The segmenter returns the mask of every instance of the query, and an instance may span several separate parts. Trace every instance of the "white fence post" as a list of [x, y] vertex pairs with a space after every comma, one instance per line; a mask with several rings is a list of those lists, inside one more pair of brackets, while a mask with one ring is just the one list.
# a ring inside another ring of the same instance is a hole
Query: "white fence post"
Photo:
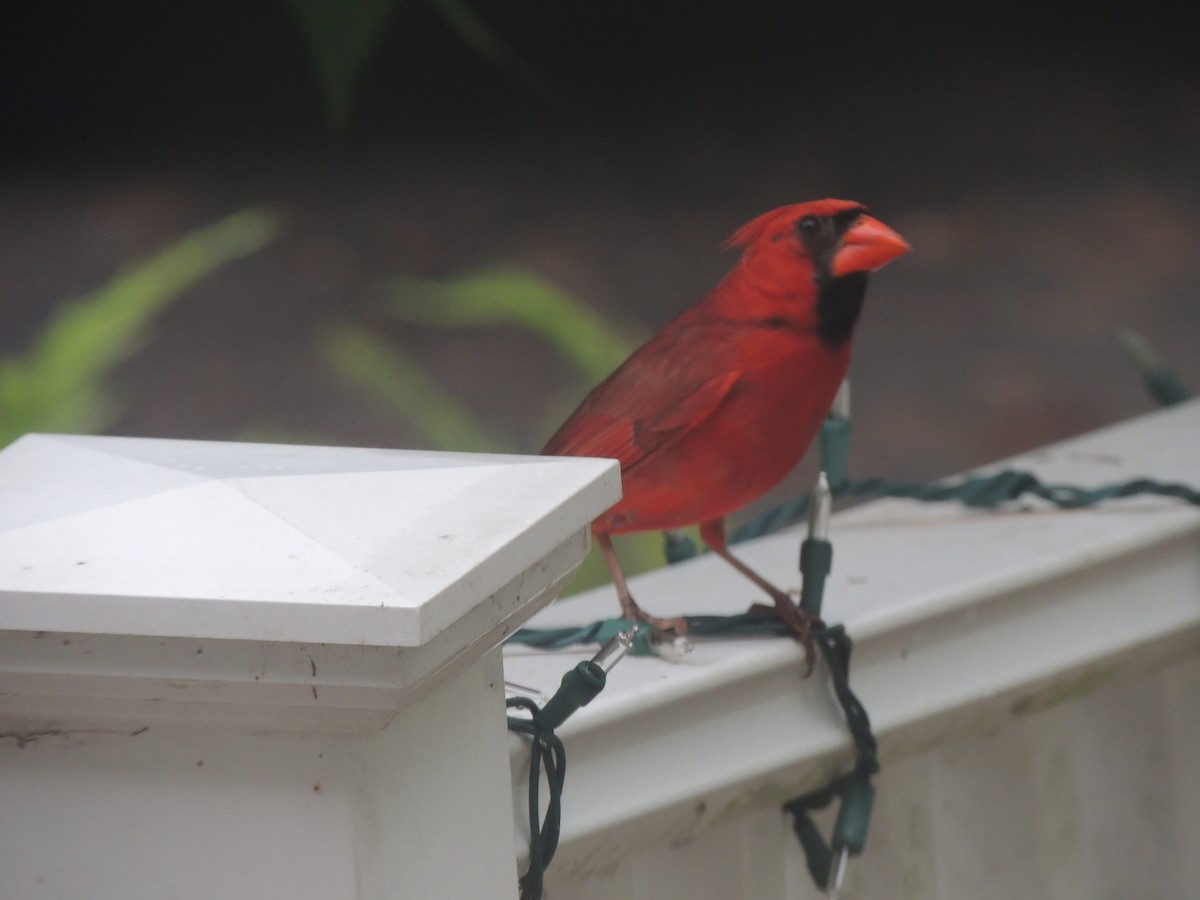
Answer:
[[615, 464], [604, 461], [33, 435], [0, 452], [0, 898], [55, 898], [500, 898], [517, 896], [503, 678], [498, 642], [556, 594], [587, 551], [587, 523], [619, 496]]

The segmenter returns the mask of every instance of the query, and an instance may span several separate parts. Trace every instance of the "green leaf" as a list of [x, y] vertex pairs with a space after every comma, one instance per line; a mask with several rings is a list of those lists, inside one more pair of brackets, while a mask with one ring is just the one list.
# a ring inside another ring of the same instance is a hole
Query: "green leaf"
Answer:
[[590, 383], [596, 383], [612, 372], [635, 348], [636, 344], [610, 328], [604, 320], [584, 304], [535, 275], [517, 269], [500, 269], [479, 272], [445, 280], [395, 278], [384, 286], [388, 312], [404, 321], [448, 327], [512, 326], [527, 330], [545, 339]]
[[343, 327], [330, 334], [323, 343], [322, 355], [345, 382], [360, 388], [387, 410], [400, 414], [411, 422], [434, 448], [470, 452], [502, 452], [509, 450], [502, 441], [489, 434], [467, 407], [450, 395], [425, 372], [418, 363], [399, 350], [358, 329]]
[[278, 229], [278, 218], [263, 209], [248, 209], [187, 235], [147, 261], [121, 274], [92, 295], [64, 303], [28, 351], [17, 357], [0, 358], [0, 447], [29, 431], [95, 431], [107, 426], [115, 416], [118, 407], [102, 384], [103, 377], [144, 343], [147, 324], [163, 307], [207, 275], [231, 261], [257, 251], [273, 239]]

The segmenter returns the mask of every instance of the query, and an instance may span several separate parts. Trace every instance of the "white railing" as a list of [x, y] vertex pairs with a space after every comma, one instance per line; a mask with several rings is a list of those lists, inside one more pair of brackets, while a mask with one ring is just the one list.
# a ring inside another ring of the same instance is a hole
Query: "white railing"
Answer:
[[[499, 651], [499, 641], [555, 596], [587, 548], [587, 523], [617, 497], [612, 462], [34, 436], [0, 451], [0, 899], [60, 897], [513, 898], [524, 833], [528, 743], [504, 730], [504, 681], [550, 696], [566, 670], [592, 652]], [[903, 898], [1175, 898], [1200, 896], [1200, 781], [1193, 776], [1200, 749], [1200, 512], [1172, 501], [1138, 498], [1071, 513], [1040, 506], [987, 513], [889, 500], [836, 516], [826, 618], [844, 623], [856, 642], [851, 681], [872, 715], [884, 764], [866, 853], [851, 865], [845, 896]], [[823, 784], [849, 764], [849, 744], [821, 671], [803, 681], [801, 651], [786, 639], [703, 641], [681, 662], [629, 657], [613, 670], [607, 690], [560, 728], [568, 759], [561, 842], [546, 882], [551, 899], [814, 897], [781, 802]], [[1050, 480], [1092, 485], [1142, 476], [1200, 484], [1200, 403], [1191, 403], [1030, 455], [1019, 462]], [[731, 613], [755, 599], [742, 578], [720, 561], [703, 558], [634, 580], [636, 596], [654, 612]], [[795, 584], [798, 532], [741, 545], [738, 552], [776, 581]], [[535, 625], [582, 624], [615, 613], [611, 588], [546, 609]]]
[[[882, 500], [834, 517], [834, 569], [826, 591], [825, 618], [844, 623], [855, 641], [851, 681], [873, 718], [883, 765], [867, 852], [850, 866], [844, 896], [902, 898], [1179, 898], [1200, 896], [1200, 777], [1200, 511], [1174, 501], [1142, 497], [1071, 512], [1032, 502], [999, 512], [968, 511], [957, 505]], [[546, 878], [553, 900], [817, 897], [781, 804], [850, 767], [851, 750], [821, 670], [804, 682], [800, 649], [786, 639], [702, 640], [682, 662], [630, 657], [612, 672], [606, 691], [558, 730], [568, 752], [561, 844]], [[1192, 402], [1012, 460], [1048, 481], [1092, 486], [1139, 477], [1200, 484], [1200, 402]], [[633, 580], [639, 603], [661, 615], [737, 612], [754, 598], [743, 579], [719, 559], [701, 558]], [[506, 678], [549, 695], [565, 671], [587, 653], [505, 650]], [[746, 561], [778, 583], [797, 583], [798, 530], [740, 546]], [[577, 625], [615, 614], [613, 590], [601, 589], [549, 608], [530, 623], [541, 628]], [[525, 745], [511, 742], [517, 831], [524, 834]]]

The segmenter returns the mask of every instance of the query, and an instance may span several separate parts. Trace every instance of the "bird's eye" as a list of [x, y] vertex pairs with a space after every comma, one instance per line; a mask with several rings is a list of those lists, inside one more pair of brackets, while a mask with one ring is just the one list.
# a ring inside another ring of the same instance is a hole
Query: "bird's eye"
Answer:
[[814, 215], [809, 215], [802, 218], [797, 224], [797, 228], [802, 234], [809, 235], [814, 235], [818, 232], [820, 227], [818, 219]]

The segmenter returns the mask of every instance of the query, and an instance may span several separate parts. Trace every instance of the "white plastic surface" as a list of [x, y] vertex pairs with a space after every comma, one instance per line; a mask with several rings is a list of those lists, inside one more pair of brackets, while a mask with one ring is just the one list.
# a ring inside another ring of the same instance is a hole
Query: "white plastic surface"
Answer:
[[[870, 714], [881, 745], [884, 792], [902, 760], [915, 760], [930, 789], [904, 795], [885, 829], [926, 828], [906, 845], [904, 832], [870, 840], [901, 849], [874, 861], [874, 890], [845, 895], [954, 898], [965, 896], [1148, 897], [1200, 896], [1197, 868], [1175, 867], [1164, 891], [1087, 893], [1104, 879], [1097, 862], [1120, 853], [1163, 862], [1168, 848], [1196, 836], [1184, 826], [1200, 821], [1200, 797], [1194, 789], [1155, 791], [1163, 803], [1150, 825], [1125, 817], [1114, 834], [1101, 818], [1111, 813], [1106, 797], [1059, 813], [1082, 817], [1069, 835], [1038, 821], [1039, 807], [1003, 811], [986, 796], [985, 769], [975, 762], [956, 775], [939, 760], [955, 757], [960, 742], [1015, 728], [1044, 709], [1079, 702], [1109, 684], [1142, 677], [1200, 653], [1200, 511], [1177, 501], [1141, 497], [1068, 512], [1031, 500], [994, 513], [905, 501], [879, 501], [833, 517], [834, 568], [826, 589], [825, 620], [844, 623], [855, 644], [851, 681]], [[555, 897], [593, 900], [780, 896], [815, 897], [779, 808], [784, 801], [824, 784], [851, 764], [849, 742], [821, 672], [804, 682], [800, 649], [788, 639], [697, 640], [695, 651], [680, 663], [629, 657], [612, 672], [605, 692], [560, 728], [568, 756], [562, 839], [549, 876]], [[1200, 485], [1200, 400], [1012, 459], [1049, 481], [1093, 486], [1141, 476]], [[631, 589], [643, 607], [659, 615], [737, 612], [762, 599], [727, 563], [707, 556], [632, 580]], [[1193, 779], [1200, 746], [1194, 715], [1173, 742], [1170, 767], [1154, 749], [1154, 737], [1131, 744], [1121, 765], [1148, 768], [1163, 785]], [[505, 648], [505, 678], [546, 694], [587, 650], [548, 653], [512, 646]], [[734, 548], [750, 565], [783, 587], [798, 587], [799, 528]], [[554, 605], [530, 621], [535, 628], [577, 625], [617, 615], [615, 594], [607, 587]], [[1015, 882], [1036, 886], [976, 895], [963, 887], [1003, 871], [997, 857], [1025, 877], [1030, 829], [1050, 829], [1035, 840], [1060, 839], [1039, 874]], [[1043, 797], [1054, 761], [1032, 740], [1033, 790], [1011, 784], [1005, 796]], [[512, 743], [516, 829], [523, 834], [524, 748]], [[1062, 851], [1075, 867], [1070, 890], [1053, 888], [1053, 854]], [[1102, 790], [1110, 760], [1097, 751], [1080, 764], [1098, 769], [1079, 783]], [[1101, 722], [1080, 724], [1081, 733], [1104, 731]], [[1105, 834], [1104, 854], [1085, 843]], [[1050, 730], [1068, 744], [1075, 733]]]
[[619, 496], [617, 465], [607, 461], [117, 438], [29, 435], [0, 452], [0, 729], [134, 729], [149, 722], [190, 722], [270, 729], [374, 732], [434, 682], [483, 654], [555, 596], [588, 551], [588, 523]]
[[502, 685], [498, 652], [493, 649], [451, 678], [440, 681], [378, 733], [362, 735], [262, 731], [159, 723], [128, 729], [70, 729], [16, 733], [0, 728], [0, 897], [4, 900], [129, 900], [239, 898], [302, 900], [393, 900], [410, 897], [516, 900], [517, 870], [513, 855]]
[[55, 435], [28, 435], [0, 452], [0, 629], [395, 646], [424, 645], [615, 502], [618, 492], [615, 464], [597, 460]]
[[587, 552], [589, 522], [620, 495], [616, 464], [606, 461], [33, 435], [0, 452], [0, 899], [286, 897], [295, 900], [387, 900], [398, 897], [513, 898], [517, 897], [500, 639], [554, 597]]

